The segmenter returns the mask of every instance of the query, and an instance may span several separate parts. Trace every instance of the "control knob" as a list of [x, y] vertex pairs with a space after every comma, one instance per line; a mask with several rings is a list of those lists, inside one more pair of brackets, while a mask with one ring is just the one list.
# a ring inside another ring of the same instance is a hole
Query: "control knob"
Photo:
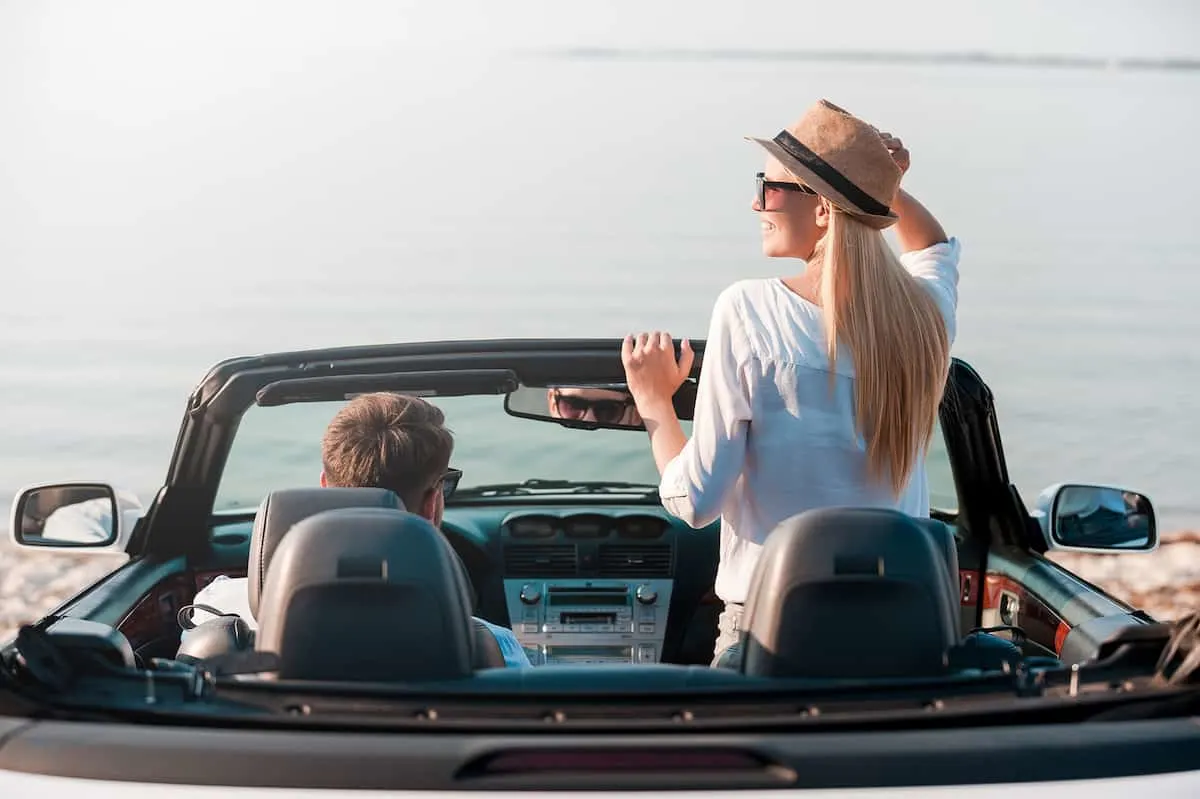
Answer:
[[519, 596], [520, 601], [528, 605], [533, 605], [538, 603], [541, 598], [541, 593], [535, 585], [531, 584], [525, 584], [521, 589]]
[[635, 594], [636, 600], [641, 604], [646, 605], [650, 605], [655, 603], [657, 599], [657, 593], [651, 585], [644, 584], [637, 587]]

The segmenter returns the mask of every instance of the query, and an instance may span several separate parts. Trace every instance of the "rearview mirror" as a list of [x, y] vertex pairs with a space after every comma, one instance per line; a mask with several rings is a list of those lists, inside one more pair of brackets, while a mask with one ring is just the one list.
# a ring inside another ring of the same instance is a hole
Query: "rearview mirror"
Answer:
[[119, 492], [109, 484], [75, 482], [39, 485], [23, 489], [14, 499], [10, 521], [10, 533], [14, 544], [23, 547], [50, 548], [113, 552], [123, 551], [133, 527], [144, 510], [135, 496], [128, 492]]
[[[522, 386], [506, 395], [504, 407], [508, 414], [521, 418], [555, 422], [565, 426], [583, 429], [605, 429], [644, 430], [645, 427], [630, 393], [625, 384]], [[676, 413], [681, 420], [691, 420], [695, 411], [696, 383], [689, 379], [683, 383], [672, 399]]]
[[1039, 496], [1035, 513], [1049, 550], [1099, 553], [1148, 552], [1155, 550], [1158, 544], [1155, 514], [1150, 500], [1144, 494], [1117, 487], [1075, 484], [1059, 484], [1048, 488]]

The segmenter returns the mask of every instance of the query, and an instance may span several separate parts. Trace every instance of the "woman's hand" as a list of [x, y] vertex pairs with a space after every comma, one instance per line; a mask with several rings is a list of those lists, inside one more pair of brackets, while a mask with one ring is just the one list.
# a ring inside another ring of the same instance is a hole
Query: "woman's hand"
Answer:
[[902, 141], [898, 138], [887, 132], [879, 132], [881, 139], [891, 155], [893, 159], [901, 171], [902, 179], [908, 170], [911, 164], [911, 159], [909, 151], [904, 147]]
[[672, 398], [689, 374], [695, 358], [688, 339], [682, 341], [680, 358], [676, 361], [673, 340], [668, 332], [654, 332], [625, 337], [622, 346], [622, 362], [625, 370], [627, 386], [642, 417], [648, 420], [666, 405], [674, 416]]
[[[938, 243], [946, 242], [948, 238], [943, 228], [937, 220], [925, 207], [902, 188], [898, 187], [890, 207], [900, 218], [895, 227], [902, 253], [923, 249]], [[887, 132], [878, 132], [882, 141], [901, 171], [901, 179], [905, 176], [911, 164], [910, 154], [900, 139]]]

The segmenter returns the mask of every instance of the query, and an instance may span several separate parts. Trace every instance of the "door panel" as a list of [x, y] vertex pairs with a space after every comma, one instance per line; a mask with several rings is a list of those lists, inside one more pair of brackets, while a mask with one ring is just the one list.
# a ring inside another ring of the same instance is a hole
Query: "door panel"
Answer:
[[1054, 563], [1039, 556], [1014, 547], [996, 548], [989, 554], [982, 601], [981, 621], [984, 626], [1008, 624], [1024, 629], [1030, 641], [1045, 652], [1075, 662], [1091, 656], [1100, 642], [1121, 627], [1146, 623], [1132, 609]]

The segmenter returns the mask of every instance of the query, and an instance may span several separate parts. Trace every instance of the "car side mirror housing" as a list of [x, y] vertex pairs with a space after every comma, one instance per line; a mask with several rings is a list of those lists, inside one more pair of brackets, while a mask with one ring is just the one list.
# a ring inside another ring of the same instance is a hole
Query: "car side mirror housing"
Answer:
[[70, 550], [74, 552], [124, 552], [137, 521], [145, 511], [133, 492], [117, 489], [104, 482], [66, 482], [33, 485], [20, 490], [14, 498], [10, 519], [10, 536], [16, 547]]
[[1037, 520], [1049, 551], [1082, 552], [1103, 554], [1144, 553], [1156, 550], [1159, 542], [1155, 513], [1151, 501], [1144, 494], [1120, 487], [1064, 483], [1050, 486], [1039, 495], [1033, 515]]

